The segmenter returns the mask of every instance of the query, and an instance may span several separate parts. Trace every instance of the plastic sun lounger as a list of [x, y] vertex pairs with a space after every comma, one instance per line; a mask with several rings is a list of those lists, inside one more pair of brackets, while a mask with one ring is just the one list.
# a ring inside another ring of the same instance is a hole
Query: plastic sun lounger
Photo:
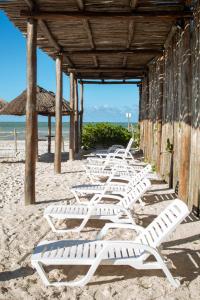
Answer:
[[149, 169], [148, 178], [151, 178], [156, 176], [152, 173], [150, 173], [152, 170], [151, 165], [141, 166], [131, 166], [127, 164], [118, 164], [120, 165], [116, 165], [110, 168], [103, 168], [100, 166], [95, 166], [89, 165], [91, 166], [85, 166], [85, 169], [87, 177], [90, 179], [91, 183], [97, 183], [95, 182], [100, 181], [101, 178], [108, 178], [108, 179], [114, 176], [118, 176], [123, 178], [124, 176], [127, 177], [131, 177], [135, 176], [138, 172], [144, 170], [145, 168]]
[[[164, 273], [169, 281], [174, 287], [178, 287], [181, 283], [173, 277], [158, 248], [163, 241], [176, 229], [177, 225], [183, 221], [189, 213], [188, 207], [181, 200], [176, 199], [154, 219], [152, 223], [145, 228], [145, 229], [139, 226], [130, 224], [118, 224], [110, 223], [105, 225], [100, 232], [96, 240], [73, 240], [45, 241], [41, 242], [35, 249], [31, 259], [32, 265], [37, 271], [45, 285], [60, 286], [84, 286], [89, 282], [99, 265], [107, 265], [109, 264], [118, 266], [123, 265], [129, 266], [138, 269], [161, 269]], [[86, 265], [90, 266], [88, 271], [84, 277], [78, 280], [68, 281], [50, 281], [42, 265], [51, 266], [82, 265]], [[102, 240], [102, 239], [110, 228], [121, 228], [135, 230], [138, 234], [134, 240]], [[151, 256], [155, 259], [148, 262], [147, 260]]]
[[[108, 153], [105, 155], [100, 154], [100, 155], [97, 154], [95, 155], [100, 157], [89, 157], [87, 158], [87, 162], [92, 163], [96, 162], [94, 161], [99, 161], [99, 160], [103, 162], [104, 161], [109, 161], [116, 158], [125, 160], [126, 159], [132, 159], [133, 161], [133, 156], [130, 150], [133, 143], [133, 139], [131, 138], [125, 149], [119, 148], [117, 149], [113, 152]], [[104, 156], [106, 157], [103, 157]]]
[[[130, 151], [132, 145], [134, 141], [133, 138], [131, 138], [128, 143], [125, 149], [123, 146], [119, 145], [114, 145], [107, 150], [105, 151], [106, 150], [96, 151], [94, 153], [95, 155], [101, 158], [103, 158], [107, 157], [108, 154], [115, 155], [113, 156], [118, 155], [122, 156], [124, 153], [125, 157]], [[119, 150], [121, 151], [118, 151]]]
[[[51, 205], [46, 208], [44, 212], [44, 216], [49, 224], [53, 232], [62, 233], [71, 231], [76, 232], [80, 232], [85, 226], [89, 219], [109, 220], [116, 223], [128, 223], [135, 224], [130, 212], [129, 211], [138, 200], [142, 204], [141, 198], [151, 186], [151, 182], [147, 179], [143, 179], [143, 180], [128, 193], [127, 193], [126, 197], [113, 196], [107, 195], [106, 198], [114, 201], [118, 200], [118, 203], [114, 205], [112, 204], [97, 204], [103, 201], [103, 197], [95, 197], [90, 201], [88, 205]], [[69, 219], [75, 219], [82, 220], [81, 224], [78, 227], [70, 229], [56, 229], [54, 222], [56, 220], [67, 220]]]
[[[131, 186], [134, 186], [144, 178], [146, 177], [149, 172], [150, 168], [149, 164], [148, 166], [143, 169], [139, 172], [134, 175], [135, 176], [121, 176], [119, 177], [111, 176], [109, 180], [105, 183], [101, 184], [102, 183], [96, 184], [90, 184], [78, 185], [74, 186], [70, 189], [78, 203], [82, 203], [79, 198], [79, 194], [81, 196], [93, 194], [99, 194], [104, 195], [107, 193], [118, 195], [126, 195], [126, 193], [130, 190]], [[125, 182], [120, 182], [112, 181], [113, 180], [122, 180]]]

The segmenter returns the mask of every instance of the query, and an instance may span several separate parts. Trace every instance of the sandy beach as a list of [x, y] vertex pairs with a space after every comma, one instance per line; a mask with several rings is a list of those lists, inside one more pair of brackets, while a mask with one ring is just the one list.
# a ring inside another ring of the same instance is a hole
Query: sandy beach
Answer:
[[[139, 271], [129, 267], [105, 266], [99, 268], [89, 284], [82, 288], [78, 287], [74, 288], [63, 287], [58, 288], [52, 287], [45, 287], [38, 275], [31, 265], [30, 259], [33, 248], [40, 240], [73, 239], [94, 239], [103, 223], [91, 221], [82, 233], [78, 234], [72, 233], [56, 236], [51, 230], [43, 216], [44, 208], [50, 204], [73, 203], [74, 199], [69, 189], [71, 185], [87, 182], [81, 160], [67, 161], [67, 154], [63, 154], [62, 175], [54, 175], [53, 156], [46, 154], [46, 146], [41, 141], [39, 150], [40, 158], [37, 164], [36, 183], [36, 193], [37, 205], [24, 207], [24, 160], [23, 141], [21, 147], [19, 155], [15, 158], [0, 160], [0, 246], [0, 300], [24, 299], [28, 300], [55, 299], [95, 299], [99, 300], [104, 299], [138, 299], [142, 300], [149, 299], [183, 300], [194, 299], [200, 299], [200, 220], [192, 213], [163, 244], [163, 253], [172, 263], [172, 274], [181, 280], [180, 288], [174, 289], [161, 271]], [[146, 205], [143, 210], [136, 204], [133, 214], [140, 225], [147, 226], [155, 216], [159, 214], [176, 196], [173, 191], [169, 189], [165, 183], [155, 180], [152, 184], [152, 188], [143, 199]], [[60, 279], [66, 278], [70, 280], [81, 274], [85, 271], [84, 267], [69, 267], [50, 271], [50, 277]], [[133, 239], [133, 233], [126, 230], [111, 230], [106, 239]]]

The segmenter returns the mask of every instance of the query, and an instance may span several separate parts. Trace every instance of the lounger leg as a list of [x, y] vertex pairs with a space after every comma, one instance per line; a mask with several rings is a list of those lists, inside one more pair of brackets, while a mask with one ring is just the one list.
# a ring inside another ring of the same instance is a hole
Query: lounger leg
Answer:
[[[57, 229], [53, 223], [50, 216], [49, 215], [45, 215], [45, 217], [51, 228], [54, 233], [59, 233], [63, 234], [61, 233], [74, 232], [79, 232], [83, 229], [90, 218], [93, 210], [93, 207], [91, 207], [84, 219], [82, 221], [80, 225], [74, 228], [68, 229]], [[62, 221], [67, 220], [67, 217], [65, 219], [61, 219], [64, 220]]]
[[80, 286], [80, 287], [85, 285], [88, 283], [98, 267], [102, 259], [105, 249], [102, 249], [101, 251], [95, 260], [86, 274], [82, 279], [76, 281], [56, 282], [50, 282], [42, 266], [41, 262], [35, 262], [33, 263], [33, 267], [35, 267], [37, 271], [45, 285], [57, 286]]
[[181, 285], [180, 284], [179, 280], [174, 278], [166, 265], [162, 260], [161, 265], [161, 267], [166, 276], [171, 284], [175, 287], [177, 288]]
[[32, 263], [32, 266], [36, 269], [44, 284], [47, 286], [51, 284], [49, 281], [49, 280], [47, 276], [41, 263], [42, 262], [37, 261], [39, 262], [36, 262]]
[[180, 284], [179, 280], [174, 278], [169, 270], [167, 266], [163, 260], [160, 254], [157, 252], [154, 256], [157, 262], [147, 263], [142, 264], [141, 266], [137, 266], [133, 265], [132, 267], [139, 269], [161, 269], [165, 274], [168, 280], [172, 285], [172, 286], [176, 287], [176, 288], [180, 286]]
[[80, 202], [78, 195], [77, 194], [74, 190], [71, 190], [71, 191], [73, 194], [76, 200], [79, 204], [81, 204], [81, 200]]

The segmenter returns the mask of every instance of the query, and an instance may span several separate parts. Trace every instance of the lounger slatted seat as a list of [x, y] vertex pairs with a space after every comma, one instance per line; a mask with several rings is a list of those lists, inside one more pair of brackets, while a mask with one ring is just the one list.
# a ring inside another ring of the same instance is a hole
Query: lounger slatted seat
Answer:
[[[178, 280], [174, 279], [158, 249], [160, 245], [176, 228], [188, 215], [189, 211], [186, 205], [181, 200], [176, 199], [148, 226], [144, 229], [140, 226], [128, 224], [115, 224], [109, 223], [104, 226], [97, 237], [97, 240], [90, 241], [86, 240], [73, 240], [51, 241], [43, 241], [36, 247], [32, 255], [31, 260], [33, 266], [37, 271], [45, 285], [60, 286], [83, 286], [89, 282], [99, 265], [126, 265], [138, 269], [161, 269], [174, 287], [178, 287], [180, 284]], [[77, 265], [86, 265], [91, 266], [84, 277], [78, 280], [66, 281], [50, 281], [42, 265], [52, 266]], [[121, 228], [135, 230], [138, 234], [134, 240], [117, 240], [111, 241], [101, 240], [107, 233], [110, 228]], [[148, 261], [149, 256], [153, 256], [154, 260]], [[169, 222], [163, 220], [168, 218]]]
[[121, 165], [110, 168], [104, 168], [97, 166], [85, 166], [86, 174], [87, 176], [91, 181], [93, 183], [100, 180], [100, 178], [104, 178], [108, 177], [109, 178], [113, 176], [117, 176], [122, 178], [125, 177], [129, 176], [130, 178], [134, 177], [137, 173], [144, 170], [144, 172], [148, 171], [147, 178], [151, 179], [156, 178], [157, 178], [155, 174], [153, 173], [151, 173], [151, 164], [150, 166], [149, 164], [144, 167], [145, 166], [135, 166], [137, 167], [126, 165]]
[[[118, 201], [115, 205], [111, 204], [98, 204], [103, 202], [104, 197], [99, 197], [95, 196], [87, 205], [51, 205], [46, 208], [44, 212], [44, 216], [49, 224], [53, 232], [61, 233], [72, 232], [80, 232], [85, 226], [89, 219], [108, 220], [112, 222], [123, 223], [128, 223], [135, 224], [130, 212], [129, 211], [138, 200], [141, 205], [143, 205], [141, 198], [151, 186], [151, 182], [147, 179], [143, 179], [139, 184], [134, 187], [123, 197], [112, 195], [105, 195], [106, 200], [110, 199], [110, 202], [114, 201]], [[68, 220], [71, 219], [77, 219], [82, 220], [81, 224], [77, 227], [68, 229], [60, 229], [56, 228], [55, 224], [55, 220]]]
[[[78, 185], [74, 186], [70, 189], [74, 196], [77, 201], [77, 202], [81, 203], [80, 198], [79, 200], [79, 195], [94, 194], [103, 194], [107, 193], [112, 194], [118, 194], [122, 195], [126, 194], [129, 190], [131, 186], [134, 186], [144, 178], [147, 176], [151, 167], [152, 166], [148, 165], [144, 168], [140, 171], [141, 172], [135, 173], [132, 177], [129, 175], [124, 176], [120, 175], [120, 177], [115, 177], [115, 175], [111, 176], [109, 180], [105, 183], [91, 184]], [[124, 182], [123, 183], [119, 182], [111, 181], [116, 179], [124, 180]]]

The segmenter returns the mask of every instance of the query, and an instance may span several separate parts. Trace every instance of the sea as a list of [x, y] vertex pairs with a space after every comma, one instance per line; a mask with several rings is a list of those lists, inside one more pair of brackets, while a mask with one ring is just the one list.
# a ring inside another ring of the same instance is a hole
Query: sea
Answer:
[[[0, 122], [0, 140], [13, 140], [14, 138], [14, 130], [16, 131], [18, 140], [24, 140], [25, 138], [25, 122]], [[46, 122], [38, 122], [38, 138], [42, 140], [42, 139], [46, 140], [47, 139], [48, 129], [48, 123]], [[62, 134], [64, 139], [67, 140], [69, 139], [69, 122], [63, 122], [63, 127]], [[52, 122], [52, 136], [56, 135], [55, 134], [55, 124], [56, 123]], [[111, 123], [114, 124], [120, 125], [127, 128], [128, 124], [126, 123]], [[83, 125], [88, 123], [85, 122]]]

